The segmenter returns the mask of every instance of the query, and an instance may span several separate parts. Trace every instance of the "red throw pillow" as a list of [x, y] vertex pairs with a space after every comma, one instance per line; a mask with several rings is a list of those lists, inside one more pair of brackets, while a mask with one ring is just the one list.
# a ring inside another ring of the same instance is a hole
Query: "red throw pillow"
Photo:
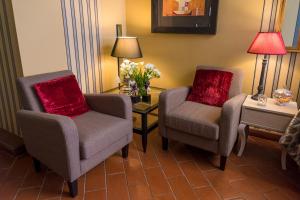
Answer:
[[229, 92], [233, 76], [233, 73], [229, 72], [214, 70], [204, 70], [200, 69], [202, 70], [197, 70], [194, 81], [192, 90], [188, 96], [186, 100], [214, 106], [222, 107], [224, 103], [228, 100]]
[[81, 91], [79, 87], [76, 79], [74, 75], [63, 77], [36, 84], [35, 83], [34, 88], [44, 108], [47, 113], [62, 115], [72, 117], [82, 114], [89, 111], [89, 108]]

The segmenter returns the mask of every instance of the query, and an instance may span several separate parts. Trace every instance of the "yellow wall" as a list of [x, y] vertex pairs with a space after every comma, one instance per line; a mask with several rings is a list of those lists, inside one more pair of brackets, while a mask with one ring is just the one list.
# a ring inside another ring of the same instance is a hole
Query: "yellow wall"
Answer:
[[23, 69], [24, 76], [48, 72], [58, 71], [66, 68], [66, 58], [64, 36], [61, 11], [60, 6], [60, 0], [28, 0], [24, 1], [16, 0], [12, 0], [18, 39]]
[[[216, 35], [196, 35], [174, 34], [151, 34], [151, 0], [126, 0], [127, 31], [128, 35], [134, 35], [139, 37], [144, 56], [143, 60], [153, 63], [161, 70], [162, 74], [161, 79], [152, 81], [152, 85], [169, 88], [183, 85], [192, 84], [196, 64], [242, 68], [246, 75], [244, 85], [244, 92], [251, 93], [254, 70], [256, 59], [256, 55], [247, 54], [246, 52], [252, 40], [260, 28], [264, 1], [260, 0], [251, 1], [231, 0], [219, 0], [218, 28]], [[265, 11], [267, 16], [265, 21], [269, 22], [270, 16], [270, 11]], [[267, 0], [266, 2], [271, 9], [272, 1]]]
[[[258, 83], [260, 74], [261, 57], [259, 57], [255, 77], [254, 72], [256, 56], [245, 53], [255, 35], [260, 29], [262, 16], [262, 26], [264, 31], [268, 31], [272, 8], [278, 0], [258, 0], [252, 1], [230, 0], [219, 0], [218, 30], [216, 35], [157, 34], [151, 34], [151, 0], [98, 0], [101, 26], [101, 52], [103, 75], [103, 89], [106, 90], [116, 86], [117, 65], [116, 60], [109, 55], [115, 39], [115, 24], [121, 23], [128, 34], [139, 37], [144, 56], [143, 61], [154, 63], [162, 72], [162, 79], [154, 80], [151, 85], [168, 88], [191, 84], [194, 77], [195, 68], [196, 64], [243, 68], [246, 75], [244, 83], [244, 92], [251, 93], [253, 79], [256, 87]], [[61, 13], [60, 0], [12, 0], [13, 4], [24, 75], [29, 75], [66, 69], [67, 65], [62, 17]], [[275, 70], [276, 56], [273, 56], [270, 61], [266, 90], [267, 95], [271, 96], [273, 79]], [[287, 76], [291, 55], [289, 54], [283, 58], [279, 82], [279, 87], [283, 87]], [[294, 77], [291, 86], [292, 91], [297, 94], [299, 86], [300, 72], [300, 56], [296, 60]]]
[[[60, 0], [13, 0], [13, 6], [16, 24], [17, 34], [19, 43], [24, 76], [56, 71], [67, 69], [67, 62], [64, 31], [62, 13]], [[101, 54], [102, 61], [104, 90], [106, 90], [117, 86], [116, 78], [117, 74], [117, 66], [116, 59], [110, 56], [111, 50], [115, 40], [115, 24], [122, 24], [126, 33], [125, 0], [98, 0], [99, 9], [101, 46], [102, 49]], [[81, 76], [84, 76], [83, 71]]]
[[112, 88], [117, 87], [117, 59], [112, 57], [111, 56], [111, 51], [115, 41], [116, 35], [116, 29], [115, 24], [122, 24], [123, 29], [123, 33], [126, 33], [126, 25], [125, 4], [125, 0], [102, 0], [101, 3], [100, 14], [101, 12], [101, 26], [102, 48], [102, 55], [101, 59], [103, 74], [103, 85], [104, 91]]

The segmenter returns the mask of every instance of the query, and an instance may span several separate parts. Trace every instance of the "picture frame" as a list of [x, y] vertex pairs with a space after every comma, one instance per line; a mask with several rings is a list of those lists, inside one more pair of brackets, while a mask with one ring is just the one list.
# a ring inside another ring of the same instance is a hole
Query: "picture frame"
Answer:
[[[277, 15], [275, 27], [275, 31], [280, 32], [281, 32], [288, 52], [292, 52], [299, 53], [300, 51], [300, 0], [291, 1], [287, 0], [279, 0], [277, 10]], [[292, 28], [294, 31], [289, 30]], [[293, 3], [297, 5], [297, 6], [293, 5]]]
[[152, 28], [152, 33], [170, 33], [193, 34], [216, 34], [217, 30], [217, 21], [219, 0], [152, 0]]

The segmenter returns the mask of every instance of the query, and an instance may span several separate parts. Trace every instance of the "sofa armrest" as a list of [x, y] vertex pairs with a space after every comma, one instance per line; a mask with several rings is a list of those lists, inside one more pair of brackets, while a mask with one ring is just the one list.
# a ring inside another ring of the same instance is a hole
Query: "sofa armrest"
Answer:
[[225, 102], [223, 106], [222, 111], [220, 123], [220, 140], [219, 144], [220, 154], [223, 156], [229, 156], [231, 152], [237, 138], [238, 133], [237, 135], [238, 127], [240, 122], [240, 118], [242, 105], [245, 99], [246, 99], [246, 95], [245, 94], [241, 94], [232, 98]]
[[115, 116], [121, 118], [128, 119], [132, 120], [132, 105], [130, 97], [126, 95], [112, 94], [87, 94], [89, 95], [85, 95], [86, 100], [91, 109], [97, 112]]
[[71, 118], [64, 116], [32, 111], [22, 110], [17, 113], [17, 119], [21, 129], [23, 136], [26, 148], [29, 154], [39, 160], [51, 169], [65, 178], [70, 181], [74, 181], [81, 175], [80, 166], [79, 138], [77, 128], [75, 124]]
[[160, 134], [165, 137], [167, 137], [167, 135], [165, 125], [165, 118], [166, 114], [181, 104], [186, 100], [187, 96], [188, 95], [191, 88], [192, 87], [179, 87], [181, 88], [170, 89], [165, 91], [160, 94], [159, 101], [159, 110], [158, 108], [159, 116], [159, 126]]

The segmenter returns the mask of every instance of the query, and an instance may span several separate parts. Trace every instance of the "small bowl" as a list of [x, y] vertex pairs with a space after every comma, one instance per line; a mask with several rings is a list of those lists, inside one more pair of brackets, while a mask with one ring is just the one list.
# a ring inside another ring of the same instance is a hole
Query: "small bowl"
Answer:
[[275, 90], [273, 94], [273, 98], [275, 99], [276, 104], [282, 106], [286, 105], [292, 100], [293, 96], [292, 92], [286, 89], [277, 89], [279, 90]]

